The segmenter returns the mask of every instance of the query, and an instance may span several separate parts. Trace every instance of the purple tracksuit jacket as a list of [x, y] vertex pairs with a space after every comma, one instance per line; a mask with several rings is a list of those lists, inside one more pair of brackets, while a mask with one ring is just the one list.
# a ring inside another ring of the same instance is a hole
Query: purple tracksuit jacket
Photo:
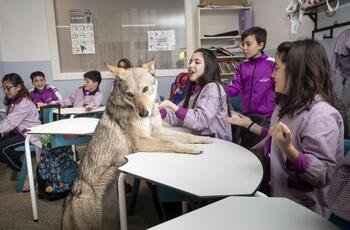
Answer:
[[272, 73], [274, 69], [275, 64], [274, 59], [269, 57], [264, 53], [259, 57], [252, 60], [246, 60], [239, 64], [236, 69], [235, 75], [232, 80], [231, 84], [228, 85], [226, 89], [228, 94], [230, 97], [237, 96], [241, 96], [241, 104], [242, 114], [257, 114], [261, 115], [270, 120], [270, 118], [275, 107], [274, 81], [272, 78]]
[[39, 101], [40, 102], [47, 104], [55, 104], [59, 103], [59, 100], [62, 100], [62, 97], [57, 88], [46, 84], [42, 92], [40, 92], [36, 89], [34, 88], [30, 90], [31, 95], [33, 96], [34, 102], [36, 105]]

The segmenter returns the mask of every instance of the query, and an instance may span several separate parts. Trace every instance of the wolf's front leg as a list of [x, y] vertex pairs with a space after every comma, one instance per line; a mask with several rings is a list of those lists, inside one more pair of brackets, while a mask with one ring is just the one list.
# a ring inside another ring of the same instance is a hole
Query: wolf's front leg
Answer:
[[194, 154], [198, 154], [202, 152], [202, 149], [198, 146], [180, 143], [175, 141], [169, 140], [165, 140], [161, 138], [155, 138], [152, 137], [148, 138], [139, 138], [135, 144], [136, 151], [151, 152], [170, 152], [183, 153]]
[[209, 137], [203, 136], [199, 136], [187, 133], [177, 131], [168, 129], [166, 128], [161, 128], [152, 133], [152, 136], [158, 138], [165, 140], [172, 140], [178, 142], [192, 144], [206, 144], [213, 143], [214, 139]]

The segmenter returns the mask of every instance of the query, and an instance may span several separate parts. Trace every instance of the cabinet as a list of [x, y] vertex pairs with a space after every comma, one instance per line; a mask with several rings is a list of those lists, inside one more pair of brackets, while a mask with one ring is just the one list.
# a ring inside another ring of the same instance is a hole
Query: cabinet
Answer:
[[[238, 62], [244, 59], [242, 50], [240, 34], [246, 29], [252, 26], [252, 7], [232, 6], [228, 6], [226, 7], [198, 7], [197, 14], [197, 47], [208, 48], [214, 50], [218, 58], [221, 75], [222, 77], [229, 78], [233, 76], [235, 67]], [[238, 35], [231, 34], [223, 36], [219, 34], [236, 31]], [[228, 51], [228, 53], [220, 52], [221, 49]], [[231, 79], [223, 79], [227, 81]]]

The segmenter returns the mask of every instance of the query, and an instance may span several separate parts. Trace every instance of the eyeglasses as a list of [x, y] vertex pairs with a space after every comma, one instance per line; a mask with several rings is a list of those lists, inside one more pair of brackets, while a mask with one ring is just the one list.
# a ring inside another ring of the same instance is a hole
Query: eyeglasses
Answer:
[[1, 86], [2, 90], [4, 91], [8, 91], [12, 88], [16, 86]]

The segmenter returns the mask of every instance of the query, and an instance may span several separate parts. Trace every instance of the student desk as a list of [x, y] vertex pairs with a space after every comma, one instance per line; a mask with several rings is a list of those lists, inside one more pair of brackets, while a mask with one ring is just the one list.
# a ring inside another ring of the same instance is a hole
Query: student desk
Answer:
[[[75, 107], [61, 108], [60, 111], [60, 115], [70, 115], [71, 117], [72, 118], [78, 115], [84, 115], [89, 114], [100, 113], [104, 112], [104, 111], [106, 107], [104, 106], [88, 111], [84, 109], [86, 108], [80, 107]], [[58, 109], [54, 109], [54, 113], [58, 114]]]
[[270, 198], [248, 197], [229, 197], [181, 216], [151, 228], [153, 230], [193, 230], [197, 229], [204, 230], [218, 229], [222, 230], [241, 229], [278, 230], [294, 230], [298, 229], [319, 230], [326, 230], [337, 229], [336, 226], [312, 211], [286, 198]]
[[234, 143], [219, 139], [215, 139], [214, 144], [201, 144], [200, 146], [203, 150], [202, 154], [195, 155], [170, 153], [140, 152], [126, 156], [129, 162], [119, 168], [120, 173], [118, 183], [121, 229], [127, 229], [127, 222], [124, 183], [125, 174], [127, 174], [153, 182], [187, 193], [203, 198], [220, 197], [224, 197], [234, 195], [253, 195], [256, 191], [262, 179], [263, 173], [262, 165], [256, 156], [248, 150]]
[[[29, 140], [32, 135], [37, 134], [44, 134], [67, 135], [91, 135], [93, 134], [98, 123], [99, 119], [93, 118], [76, 118], [72, 119], [65, 119], [52, 122], [30, 128], [30, 130], [25, 140], [25, 152], [28, 170], [28, 174], [30, 187], [30, 192], [32, 205], [33, 217], [34, 221], [38, 221], [37, 205], [34, 182], [32, 166]], [[70, 143], [74, 140], [70, 139]]]

